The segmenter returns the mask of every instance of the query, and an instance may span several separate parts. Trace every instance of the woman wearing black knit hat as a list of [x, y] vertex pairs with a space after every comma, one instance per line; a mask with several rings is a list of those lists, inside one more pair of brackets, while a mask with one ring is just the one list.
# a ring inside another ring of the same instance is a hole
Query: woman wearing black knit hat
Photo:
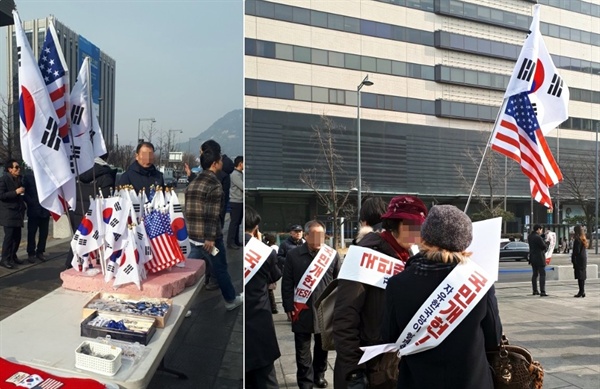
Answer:
[[[487, 293], [468, 314], [438, 346], [415, 354], [403, 355], [399, 362], [398, 388], [492, 389], [494, 385], [490, 369], [486, 357], [486, 350], [497, 350], [501, 339], [502, 329], [493, 285]], [[382, 334], [385, 342], [395, 342], [421, 306], [448, 275], [458, 264], [468, 261], [471, 253], [465, 251], [472, 241], [472, 223], [468, 216], [457, 208], [450, 205], [439, 205], [432, 208], [421, 228], [421, 252], [410, 258], [404, 271], [390, 278], [386, 291], [386, 310], [382, 327]]]

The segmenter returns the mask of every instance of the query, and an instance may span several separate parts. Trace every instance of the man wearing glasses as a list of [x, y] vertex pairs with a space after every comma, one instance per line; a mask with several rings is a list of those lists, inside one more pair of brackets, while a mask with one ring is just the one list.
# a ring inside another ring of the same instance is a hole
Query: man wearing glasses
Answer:
[[16, 159], [11, 159], [6, 162], [5, 167], [6, 172], [0, 179], [0, 224], [4, 229], [4, 238], [1, 255], [0, 265], [5, 267], [11, 270], [17, 264], [23, 264], [24, 262], [18, 259], [16, 255], [21, 239], [21, 230], [24, 225], [24, 216], [26, 208], [23, 195], [25, 190], [22, 184], [21, 175], [21, 167]]

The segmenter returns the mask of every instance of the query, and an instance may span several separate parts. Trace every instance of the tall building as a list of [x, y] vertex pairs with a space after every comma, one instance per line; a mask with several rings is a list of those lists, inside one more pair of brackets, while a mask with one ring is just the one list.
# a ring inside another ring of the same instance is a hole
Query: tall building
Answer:
[[[115, 80], [116, 64], [115, 60], [102, 51], [92, 43], [60, 22], [53, 15], [46, 18], [24, 21], [23, 27], [36, 57], [38, 57], [45, 38], [47, 27], [51, 20], [54, 24], [69, 71], [71, 88], [75, 83], [80, 66], [86, 56], [91, 57], [91, 77], [93, 92], [92, 101], [98, 114], [99, 121], [106, 144], [112, 144], [114, 136], [115, 101]], [[8, 55], [8, 74], [9, 118], [19, 118], [19, 92], [16, 39], [14, 25], [10, 25], [8, 29], [7, 39]], [[13, 147], [18, 147], [19, 131], [19, 119], [11, 121]]]
[[[341, 194], [356, 186], [359, 143], [361, 150], [362, 196], [372, 193], [388, 198], [401, 193], [417, 194], [428, 204], [451, 203], [464, 208], [481, 157], [503, 98], [503, 94], [531, 23], [534, 1], [518, 0], [351, 0], [345, 1], [247, 0], [245, 10], [245, 116], [246, 194], [248, 202], [259, 209], [268, 230], [285, 230], [288, 224], [327, 214], [328, 210], [299, 178], [303, 169], [314, 168], [319, 152], [311, 135], [323, 114], [343, 129], [335, 132], [336, 149], [343, 159], [344, 172], [336, 176]], [[570, 90], [569, 119], [546, 137], [562, 167], [570, 156], [593, 156], [595, 148], [595, 131], [600, 124], [600, 4], [586, 1], [541, 0], [541, 33], [559, 71]], [[488, 202], [490, 196], [503, 201], [506, 192], [508, 210], [516, 215], [517, 221], [509, 225], [508, 231], [521, 232], [531, 211], [529, 183], [515, 162], [507, 160], [507, 171], [513, 170], [504, 187], [505, 157], [488, 150], [500, 171], [480, 176], [476, 188]], [[373, 85], [361, 87], [360, 142], [357, 133], [357, 90], [367, 75]], [[534, 221], [556, 221], [557, 215], [547, 217], [547, 209], [536, 203], [533, 208]], [[569, 198], [560, 186], [551, 192], [560, 210], [569, 205]], [[478, 211], [479, 201], [473, 198], [470, 213]]]

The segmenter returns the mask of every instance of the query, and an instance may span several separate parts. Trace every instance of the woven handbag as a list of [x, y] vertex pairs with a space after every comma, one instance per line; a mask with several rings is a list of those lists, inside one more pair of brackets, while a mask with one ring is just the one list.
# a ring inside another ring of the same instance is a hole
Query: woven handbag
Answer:
[[487, 352], [487, 358], [493, 372], [494, 387], [497, 389], [542, 389], [543, 385], [544, 369], [538, 361], [534, 361], [529, 351], [524, 347], [513, 345], [509, 345], [507, 338], [503, 335], [499, 351]]

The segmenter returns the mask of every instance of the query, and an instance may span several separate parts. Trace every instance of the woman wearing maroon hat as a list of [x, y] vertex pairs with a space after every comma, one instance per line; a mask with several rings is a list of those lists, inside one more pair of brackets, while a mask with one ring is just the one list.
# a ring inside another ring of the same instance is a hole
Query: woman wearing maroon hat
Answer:
[[[394, 353], [383, 354], [363, 364], [358, 364], [362, 354], [360, 347], [383, 343], [380, 332], [385, 306], [385, 290], [371, 285], [352, 280], [338, 279], [338, 290], [334, 312], [333, 333], [337, 356], [334, 371], [334, 389], [395, 388], [397, 384], [398, 359]], [[421, 200], [413, 196], [397, 196], [391, 200], [385, 213], [381, 215], [383, 232], [369, 232], [356, 245], [369, 248], [406, 262], [410, 256], [410, 247], [420, 241], [420, 226], [424, 221], [427, 214], [427, 208]]]

